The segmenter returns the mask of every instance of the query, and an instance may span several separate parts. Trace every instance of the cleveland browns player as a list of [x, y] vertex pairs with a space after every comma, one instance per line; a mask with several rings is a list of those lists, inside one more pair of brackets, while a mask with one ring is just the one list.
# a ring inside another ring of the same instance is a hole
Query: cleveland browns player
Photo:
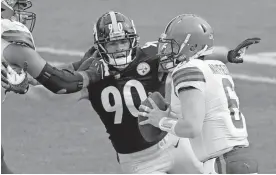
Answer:
[[[245, 119], [239, 108], [239, 99], [235, 91], [235, 86], [232, 78], [225, 64], [217, 60], [206, 60], [201, 56], [212, 49], [214, 41], [213, 30], [206, 20], [194, 14], [183, 14], [172, 19], [159, 39], [159, 53], [171, 61], [170, 62], [175, 63], [172, 74], [171, 90], [171, 111], [160, 110], [152, 100], [148, 99], [153, 109], [141, 104], [142, 111], [138, 114], [148, 118], [139, 124], [150, 124], [174, 135], [183, 138], [189, 138], [194, 152], [197, 158], [204, 163], [204, 173], [208, 174], [212, 173], [227, 174], [245, 174], [258, 173], [258, 164], [252, 157], [249, 145]], [[247, 45], [256, 44], [260, 42], [260, 38], [251, 38], [243, 42]]]

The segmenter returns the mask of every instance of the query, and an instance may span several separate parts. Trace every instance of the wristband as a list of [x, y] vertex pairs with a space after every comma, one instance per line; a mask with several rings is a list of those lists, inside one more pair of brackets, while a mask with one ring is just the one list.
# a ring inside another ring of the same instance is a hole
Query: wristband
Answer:
[[87, 73], [84, 71], [79, 71], [78, 73], [82, 76], [83, 80], [83, 88], [84, 88], [88, 87], [90, 80], [89, 82], [89, 77]]
[[164, 117], [160, 120], [159, 124], [159, 128], [162, 130], [173, 134], [176, 135], [175, 131], [175, 127], [178, 121], [178, 120], [166, 117]]

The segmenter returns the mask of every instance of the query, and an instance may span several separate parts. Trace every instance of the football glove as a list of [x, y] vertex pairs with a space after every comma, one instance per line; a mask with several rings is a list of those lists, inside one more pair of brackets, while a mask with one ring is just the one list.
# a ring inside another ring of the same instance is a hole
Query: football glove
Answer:
[[[97, 76], [100, 76], [100, 79], [103, 79], [105, 77], [110, 76], [108, 65], [105, 63], [103, 59], [99, 58], [97, 58], [98, 51], [95, 51], [91, 57], [86, 59], [79, 67], [77, 71], [85, 71], [88, 75], [97, 73]], [[96, 75], [92, 75], [90, 76], [94, 76]]]
[[235, 49], [229, 51], [227, 57], [228, 61], [231, 63], [243, 63], [243, 58], [245, 54], [245, 52], [248, 48], [250, 45], [259, 43], [261, 39], [256, 37], [257, 38], [249, 38], [240, 43]]
[[20, 94], [24, 94], [28, 91], [29, 87], [28, 79], [26, 71], [28, 66], [26, 62], [25, 61], [24, 67], [20, 72], [16, 72], [12, 67], [5, 62], [2, 61], [1, 72], [1, 84], [2, 86], [5, 90], [5, 94], [8, 92], [12, 91], [12, 92]]

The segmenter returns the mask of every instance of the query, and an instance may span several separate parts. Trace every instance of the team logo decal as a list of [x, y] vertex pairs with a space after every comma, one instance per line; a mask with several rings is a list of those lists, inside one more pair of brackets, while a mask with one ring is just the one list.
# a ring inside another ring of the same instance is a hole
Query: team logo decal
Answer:
[[150, 69], [150, 65], [148, 63], [144, 62], [141, 63], [137, 66], [137, 70], [138, 74], [143, 76], [149, 73]]

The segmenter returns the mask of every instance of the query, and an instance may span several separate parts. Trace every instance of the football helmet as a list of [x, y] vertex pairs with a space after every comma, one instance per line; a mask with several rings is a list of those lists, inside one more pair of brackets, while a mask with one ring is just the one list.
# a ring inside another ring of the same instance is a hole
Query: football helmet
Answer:
[[[136, 31], [133, 20], [130, 19], [124, 15], [118, 12], [111, 11], [104, 14], [104, 15], [99, 18], [94, 26], [94, 42], [97, 46], [98, 49], [101, 56], [105, 61], [105, 62], [114, 67], [120, 69], [124, 69], [135, 59], [136, 51], [139, 42], [139, 38]], [[107, 50], [107, 45], [111, 43], [125, 43], [129, 45], [126, 50], [121, 48], [111, 52]]]
[[214, 40], [214, 34], [212, 29], [210, 25], [202, 18], [196, 15], [192, 14], [182, 14], [172, 19], [168, 24], [165, 29], [164, 33], [162, 33], [159, 39], [158, 44], [158, 54], [161, 58], [160, 59], [160, 63], [164, 70], [172, 70], [179, 62], [186, 61], [206, 55], [211, 54], [213, 50]]
[[7, 19], [16, 20], [27, 26], [31, 32], [33, 31], [35, 24], [36, 18], [36, 14], [32, 12], [26, 11], [26, 9], [29, 9], [32, 5], [32, 4], [31, 0], [1, 0], [1, 18]]

